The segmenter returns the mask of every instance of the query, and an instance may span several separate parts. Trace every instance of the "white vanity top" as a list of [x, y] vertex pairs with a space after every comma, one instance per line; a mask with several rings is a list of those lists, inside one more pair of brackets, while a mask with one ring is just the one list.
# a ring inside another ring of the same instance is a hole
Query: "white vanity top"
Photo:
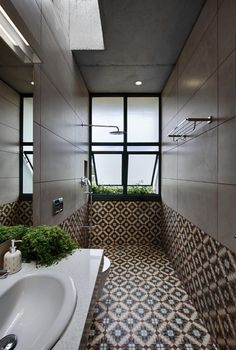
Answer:
[[100, 266], [103, 259], [103, 250], [99, 249], [81, 249], [65, 259], [53, 267], [55, 270], [67, 273], [71, 276], [75, 284], [77, 291], [77, 304], [71, 321], [61, 338], [52, 349], [55, 350], [78, 350], [87, 318], [88, 313], [94, 290]]
[[77, 302], [73, 316], [67, 328], [53, 348], [53, 350], [78, 350], [81, 341], [91, 302], [99, 271], [103, 258], [103, 250], [99, 249], [80, 249], [75, 251], [72, 255], [65, 258], [58, 263], [47, 268], [43, 267], [37, 269], [34, 263], [23, 263], [22, 269], [17, 273], [7, 277], [4, 284], [28, 273], [46, 270], [62, 272], [72, 277], [77, 291]]

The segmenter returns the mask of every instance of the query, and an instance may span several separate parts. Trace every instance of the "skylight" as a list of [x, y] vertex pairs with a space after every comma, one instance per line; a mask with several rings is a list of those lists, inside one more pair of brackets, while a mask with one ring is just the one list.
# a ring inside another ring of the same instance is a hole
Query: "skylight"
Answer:
[[104, 50], [104, 45], [102, 29], [98, 0], [70, 0], [70, 42], [71, 50]]

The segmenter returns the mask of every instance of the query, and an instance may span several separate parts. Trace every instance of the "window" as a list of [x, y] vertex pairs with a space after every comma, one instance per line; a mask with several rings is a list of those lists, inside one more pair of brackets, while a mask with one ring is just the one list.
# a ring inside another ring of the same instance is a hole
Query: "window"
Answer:
[[27, 198], [31, 199], [33, 191], [33, 99], [32, 95], [21, 95], [21, 105], [20, 128], [20, 197], [25, 199]]
[[[97, 94], [91, 96], [91, 111], [90, 122], [93, 126], [90, 131], [90, 171], [93, 190], [94, 195], [122, 195], [126, 197], [137, 195], [153, 196], [159, 194], [159, 133], [160, 129], [159, 106], [159, 95], [129, 95], [125, 94], [109, 95], [101, 95]], [[112, 124], [125, 132], [121, 135], [114, 135], [110, 134]], [[106, 125], [107, 127], [96, 127], [96, 125]]]

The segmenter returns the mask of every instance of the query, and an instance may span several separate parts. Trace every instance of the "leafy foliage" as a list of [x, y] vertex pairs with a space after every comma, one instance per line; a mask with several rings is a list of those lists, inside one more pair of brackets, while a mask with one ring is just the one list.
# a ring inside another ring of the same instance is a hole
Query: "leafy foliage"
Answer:
[[95, 186], [92, 188], [92, 192], [95, 194], [122, 194], [123, 192], [123, 187], [113, 186]]
[[[95, 194], [105, 194], [103, 195], [112, 194], [123, 194], [123, 189], [122, 187], [110, 186], [95, 186], [92, 188], [92, 192]], [[136, 186], [128, 186], [127, 191], [128, 194], [136, 195], [141, 194], [146, 194], [153, 193], [153, 188], [150, 186], [144, 186], [138, 185]]]
[[35, 261], [39, 265], [44, 265], [48, 266], [60, 260], [73, 252], [74, 249], [78, 248], [77, 243], [63, 230], [57, 226], [47, 226], [45, 225], [33, 227], [27, 227], [20, 225], [16, 226], [0, 226], [0, 244], [7, 240], [12, 239], [22, 239], [22, 242], [20, 246], [20, 251], [21, 249], [23, 259], [26, 261]]
[[7, 240], [12, 239], [22, 239], [23, 235], [26, 233], [29, 228], [22, 225], [14, 226], [1, 226], [0, 224], [0, 244]]
[[153, 188], [150, 186], [128, 186], [127, 191], [128, 194], [148, 194], [153, 193]]
[[39, 265], [43, 265], [48, 266], [59, 261], [68, 255], [72, 253], [74, 249], [78, 248], [77, 243], [63, 230], [57, 226], [49, 226], [43, 225], [41, 226], [33, 227], [28, 230], [23, 237], [23, 241], [21, 245], [21, 249], [23, 258], [27, 261], [35, 261]]

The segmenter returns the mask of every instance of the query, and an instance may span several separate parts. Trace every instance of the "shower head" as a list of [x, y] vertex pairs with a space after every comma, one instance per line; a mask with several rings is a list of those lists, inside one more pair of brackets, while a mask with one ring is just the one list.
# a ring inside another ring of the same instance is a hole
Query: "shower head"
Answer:
[[121, 131], [118, 126], [110, 126], [116, 129], [115, 131], [110, 131], [109, 133], [112, 135], [123, 135], [124, 133], [124, 131]]
[[111, 131], [110, 134], [115, 135], [123, 135], [124, 133], [124, 131], [117, 130], [115, 131]]

